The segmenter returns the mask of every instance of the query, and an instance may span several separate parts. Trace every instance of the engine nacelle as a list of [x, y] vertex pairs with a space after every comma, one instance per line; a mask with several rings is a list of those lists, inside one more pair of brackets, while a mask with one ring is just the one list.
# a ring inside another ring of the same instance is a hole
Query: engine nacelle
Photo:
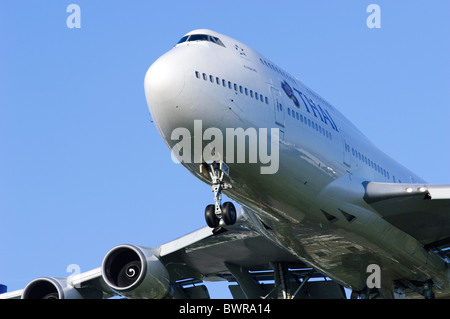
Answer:
[[109, 251], [105, 257], [102, 264], [102, 275], [105, 282], [114, 290], [122, 295], [131, 298], [136, 298], [159, 299], [165, 297], [169, 290], [169, 286], [170, 282], [167, 270], [160, 260], [146, 248], [130, 245], [120, 245]]
[[32, 281], [27, 285], [23, 291], [21, 299], [81, 299], [83, 298], [77, 290], [73, 287], [67, 284], [65, 279], [62, 279], [50, 277], [42, 277], [36, 279]]

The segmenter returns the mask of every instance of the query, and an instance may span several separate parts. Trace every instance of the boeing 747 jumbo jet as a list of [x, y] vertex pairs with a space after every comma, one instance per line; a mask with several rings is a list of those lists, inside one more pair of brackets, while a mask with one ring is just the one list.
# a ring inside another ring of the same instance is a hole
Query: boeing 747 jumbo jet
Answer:
[[[354, 298], [444, 298], [450, 296], [449, 262], [450, 230], [450, 185], [429, 184], [379, 150], [333, 106], [295, 77], [246, 45], [227, 36], [208, 30], [196, 30], [187, 34], [168, 52], [151, 65], [145, 76], [144, 87], [149, 109], [160, 134], [171, 151], [172, 159], [179, 162], [195, 176], [211, 186], [213, 194], [205, 210], [206, 227], [154, 248], [122, 244], [108, 252], [99, 268], [65, 278], [41, 277], [30, 282], [24, 289], [3, 294], [2, 298], [40, 299], [45, 298], [107, 298], [118, 295], [130, 298], [208, 298], [209, 294], [202, 281], [228, 280], [233, 298], [346, 298], [344, 287], [350, 289]], [[232, 201], [222, 202], [222, 193]]]

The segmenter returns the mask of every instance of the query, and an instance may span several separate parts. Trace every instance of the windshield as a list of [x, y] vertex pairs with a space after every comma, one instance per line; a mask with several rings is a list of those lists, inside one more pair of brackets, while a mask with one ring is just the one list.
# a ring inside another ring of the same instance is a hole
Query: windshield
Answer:
[[193, 35], [188, 35], [181, 38], [177, 44], [178, 44], [186, 42], [199, 41], [206, 41], [214, 43], [221, 46], [226, 47], [218, 37], [216, 37], [204, 34], [191, 34]]

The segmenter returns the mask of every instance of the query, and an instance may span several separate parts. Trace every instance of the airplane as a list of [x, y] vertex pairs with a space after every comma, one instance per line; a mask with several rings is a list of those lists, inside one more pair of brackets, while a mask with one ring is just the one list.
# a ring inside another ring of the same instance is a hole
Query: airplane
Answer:
[[[144, 80], [145, 95], [152, 118], [160, 134], [171, 151], [173, 160], [180, 163], [196, 177], [211, 186], [213, 200], [204, 208], [206, 226], [158, 247], [143, 247], [127, 244], [114, 247], [105, 255], [101, 267], [65, 278], [43, 277], [31, 281], [24, 289], [1, 294], [0, 298], [47, 299], [109, 298], [116, 296], [127, 298], [209, 298], [209, 292], [202, 282], [228, 281], [233, 298], [282, 298], [289, 299], [346, 298], [344, 287], [351, 290], [351, 298], [448, 298], [450, 294], [450, 185], [429, 184], [380, 150], [333, 106], [314, 91], [275, 63], [238, 40], [207, 29], [199, 29], [188, 33], [149, 67]], [[222, 195], [226, 195], [230, 200], [222, 204]]]

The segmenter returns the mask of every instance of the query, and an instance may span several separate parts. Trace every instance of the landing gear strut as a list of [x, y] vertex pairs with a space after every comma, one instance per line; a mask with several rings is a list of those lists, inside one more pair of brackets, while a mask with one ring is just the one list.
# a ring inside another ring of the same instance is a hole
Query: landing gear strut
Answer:
[[229, 174], [229, 168], [224, 162], [218, 163], [214, 163], [208, 164], [200, 164], [200, 172], [206, 177], [211, 179], [212, 183], [211, 189], [214, 194], [214, 203], [205, 207], [205, 218], [208, 226], [212, 228], [217, 228], [221, 220], [227, 225], [232, 225], [236, 222], [237, 216], [236, 210], [234, 204], [230, 202], [225, 202], [222, 206], [221, 202], [222, 198], [222, 190], [232, 188], [230, 184], [224, 182], [224, 176]]

